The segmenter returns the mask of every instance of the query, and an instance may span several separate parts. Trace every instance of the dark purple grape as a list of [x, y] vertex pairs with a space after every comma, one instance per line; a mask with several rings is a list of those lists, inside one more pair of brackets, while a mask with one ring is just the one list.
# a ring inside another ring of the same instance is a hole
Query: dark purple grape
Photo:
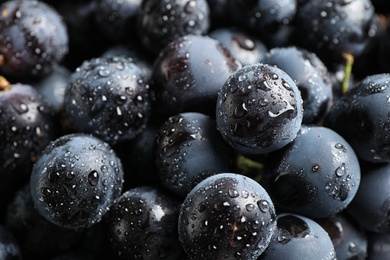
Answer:
[[159, 129], [156, 135], [156, 143], [155, 147], [156, 157], [156, 164], [162, 185], [176, 194], [185, 197], [191, 190], [194, 186], [204, 179], [214, 174], [222, 172], [229, 172], [234, 153], [227, 143], [225, 142], [216, 128], [216, 124], [214, 119], [201, 113], [187, 112], [170, 117]]
[[60, 137], [48, 145], [39, 159], [35, 164], [31, 175], [30, 186], [33, 201], [39, 213], [49, 221], [57, 225], [65, 228], [74, 229], [89, 227], [99, 222], [107, 211], [115, 199], [121, 194], [123, 182], [123, 170], [121, 162], [109, 145], [101, 140], [90, 135], [80, 134], [68, 134]]
[[23, 184], [27, 182], [33, 165], [39, 157], [42, 151], [52, 140], [56, 139], [59, 133], [55, 111], [50, 105], [32, 86], [18, 83], [12, 85], [4, 79], [0, 77], [0, 176], [1, 180], [0, 185], [0, 209], [4, 209], [4, 204], [13, 197], [13, 193], [19, 189]]
[[56, 7], [58, 11], [61, 15], [67, 27], [69, 42], [69, 52], [64, 58], [62, 64], [63, 64], [72, 71], [82, 64], [83, 60], [84, 61], [98, 56], [112, 43], [102, 39], [102, 35], [95, 21], [95, 15], [98, 1], [93, 0], [81, 0], [61, 1], [53, 0], [57, 2]]
[[6, 227], [13, 233], [16, 238], [23, 253], [23, 259], [48, 259], [60, 253], [64, 253], [77, 245], [84, 235], [82, 231], [69, 230], [58, 226], [48, 221], [37, 211], [33, 202], [30, 190], [30, 185], [27, 184], [18, 191], [13, 199], [7, 207], [5, 222]]
[[137, 33], [139, 40], [145, 48], [152, 53], [157, 54], [170, 42], [175, 40], [180, 37], [187, 35], [202, 35], [206, 34], [210, 26], [209, 7], [206, 0], [143, 0], [139, 11], [137, 21]]
[[327, 218], [321, 219], [316, 219], [315, 221], [322, 226], [329, 235], [331, 239], [335, 249], [337, 259], [354, 260], [362, 260], [366, 259], [367, 255], [367, 239], [365, 230], [348, 216], [344, 213], [339, 213], [331, 216]]
[[333, 101], [333, 94], [328, 71], [326, 67], [316, 54], [306, 50], [291, 46], [293, 47], [288, 47], [274, 48], [264, 55], [264, 57], [261, 62], [278, 67], [288, 74], [295, 82], [299, 90], [300, 90], [303, 101], [303, 124], [313, 124], [319, 122], [329, 110]]
[[61, 65], [55, 65], [52, 72], [48, 75], [43, 77], [39, 81], [31, 83], [33, 86], [51, 105], [58, 114], [64, 108], [64, 100], [65, 90], [69, 82], [71, 76], [71, 72], [65, 67]]
[[183, 112], [198, 112], [214, 116], [217, 97], [220, 90], [226, 79], [234, 72], [241, 67], [241, 64], [232, 57], [229, 51], [221, 45], [218, 41], [207, 36], [191, 35], [187, 35], [171, 42], [162, 50], [154, 65], [153, 80], [155, 84], [157, 98], [161, 105], [161, 109], [165, 109], [170, 116]]
[[21, 260], [22, 258], [22, 251], [20, 250], [19, 243], [12, 232], [6, 227], [2, 225], [0, 225], [0, 259], [9, 260]]
[[327, 115], [325, 124], [345, 138], [352, 147], [360, 159], [373, 162], [390, 162], [390, 113], [386, 112], [390, 109], [389, 97], [390, 93], [390, 74], [377, 74], [366, 77], [347, 93], [338, 100]]
[[355, 153], [349, 144], [342, 137], [332, 130], [325, 127], [312, 125], [314, 126], [303, 126], [295, 139], [292, 143], [281, 149], [270, 154], [266, 159], [262, 182], [269, 193], [276, 207], [286, 211], [299, 214], [304, 216], [316, 218], [324, 218], [341, 211], [347, 207], [354, 197], [358, 189], [361, 175], [359, 162]]
[[246, 29], [256, 35], [270, 47], [279, 47], [289, 45], [290, 41], [290, 37], [294, 30], [293, 22], [297, 11], [297, 4], [296, 0], [228, 0], [228, 12], [235, 25]]
[[145, 128], [150, 112], [151, 106], [151, 102], [149, 94], [149, 88], [148, 75], [129, 58], [108, 56], [108, 57], [96, 58], [86, 61], [73, 73], [68, 87], [65, 91], [65, 113], [74, 131], [92, 134], [113, 145], [119, 142], [133, 139], [137, 135]]
[[109, 42], [117, 42], [124, 41], [136, 34], [136, 21], [142, 1], [143, 0], [98, 0], [95, 12], [95, 18], [97, 27], [98, 26], [101, 33]]
[[113, 252], [118, 259], [185, 259], [185, 254], [178, 238], [178, 219], [181, 200], [160, 189], [149, 186], [142, 186], [128, 190], [122, 194], [111, 207], [105, 219], [107, 224], [107, 232]]
[[390, 184], [390, 165], [387, 163], [376, 164], [368, 163], [362, 163], [362, 173], [360, 185], [356, 195], [346, 210], [353, 218], [357, 220], [358, 224], [370, 231], [382, 233], [386, 232], [390, 232], [390, 191], [388, 188]]
[[148, 122], [145, 129], [133, 139], [129, 141], [119, 143], [113, 147], [118, 156], [121, 160], [124, 170], [124, 186], [123, 190], [127, 190], [131, 188], [148, 185], [159, 185], [161, 182], [158, 173], [159, 169], [157, 167], [155, 157], [155, 147], [156, 135], [161, 124], [162, 124], [161, 119], [154, 115]]
[[306, 217], [289, 213], [279, 214], [277, 218], [277, 227], [273, 235], [269, 246], [263, 254], [257, 260], [266, 260], [285, 259], [294, 260], [311, 259], [336, 260], [336, 253], [332, 242], [327, 232], [316, 222]]
[[291, 142], [295, 137], [301, 126], [303, 116], [302, 99], [297, 86], [290, 76], [280, 69], [271, 65], [263, 64], [253, 64], [244, 67], [233, 74], [228, 78], [219, 93], [216, 111], [216, 119], [218, 128], [225, 140], [235, 149], [239, 152], [250, 154], [264, 154], [281, 148]]
[[319, 0], [306, 1], [306, 3], [298, 10], [296, 20], [297, 22], [296, 27], [297, 39], [300, 45], [309, 50], [314, 52], [326, 63], [343, 61], [343, 53], [350, 53], [356, 57], [360, 56], [365, 50], [374, 36], [377, 34], [378, 26], [372, 3], [368, 0], [350, 0], [346, 1], [332, 0], [327, 1]]
[[242, 175], [231, 173], [220, 173], [205, 179], [192, 189], [184, 201], [181, 207], [179, 218], [179, 238], [190, 259], [255, 259], [264, 252], [267, 247], [276, 228], [276, 217], [273, 204], [267, 192], [262, 186], [252, 179]]
[[226, 47], [233, 57], [244, 65], [248, 65], [260, 62], [264, 57], [268, 50], [265, 44], [257, 38], [241, 29], [229, 27], [223, 27], [212, 31], [209, 34], [209, 36], [217, 40]]
[[101, 58], [111, 56], [115, 57], [119, 56], [129, 58], [131, 58], [135, 64], [137, 64], [144, 72], [147, 76], [147, 78], [151, 77], [153, 66], [154, 60], [150, 58], [151, 57], [144, 52], [143, 53], [140, 47], [136, 44], [130, 43], [126, 44], [117, 44], [110, 47], [103, 52], [100, 56]]
[[53, 65], [61, 61], [68, 52], [68, 35], [66, 26], [58, 12], [52, 7], [41, 1], [7, 1], [0, 6], [0, 72], [4, 75], [17, 78], [28, 77], [40, 77], [51, 72]]

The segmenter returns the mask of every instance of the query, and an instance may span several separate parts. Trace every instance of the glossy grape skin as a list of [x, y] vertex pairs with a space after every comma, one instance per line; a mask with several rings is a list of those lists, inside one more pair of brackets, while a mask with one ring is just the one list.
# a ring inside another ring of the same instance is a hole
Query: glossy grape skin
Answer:
[[331, 84], [328, 71], [324, 63], [320, 60], [316, 54], [301, 48], [293, 47], [272, 48], [264, 57], [261, 62], [272, 65], [274, 65], [286, 72], [295, 82], [299, 89], [303, 100], [303, 124], [314, 124], [319, 122], [329, 110], [333, 101], [333, 96]]
[[214, 30], [209, 33], [209, 36], [217, 40], [223, 44], [228, 50], [234, 58], [238, 60], [243, 65], [248, 65], [260, 62], [264, 57], [268, 49], [264, 43], [254, 36], [247, 33], [242, 29], [227, 27], [223, 27]]
[[33, 165], [39, 157], [43, 149], [53, 140], [57, 138], [60, 133], [56, 116], [54, 110], [46, 100], [30, 85], [18, 83], [11, 84], [0, 90], [0, 176], [1, 180], [0, 185], [0, 196], [1, 212], [9, 200], [13, 197], [13, 193], [29, 180], [29, 176]]
[[142, 186], [159, 185], [161, 184], [156, 163], [156, 154], [155, 149], [156, 135], [160, 126], [163, 123], [165, 118], [161, 118], [157, 112], [152, 114], [152, 116], [148, 122], [145, 129], [133, 139], [129, 141], [119, 143], [113, 147], [122, 163], [124, 171], [124, 185], [123, 190], [127, 190], [131, 188]]
[[390, 205], [389, 201], [390, 193], [388, 186], [390, 182], [390, 165], [387, 163], [380, 164], [362, 163], [362, 173], [360, 185], [356, 195], [346, 210], [359, 224], [367, 230], [381, 233], [390, 232], [390, 224], [388, 216], [390, 209]]
[[66, 26], [58, 12], [52, 7], [41, 1], [7, 1], [0, 6], [0, 54], [3, 60], [0, 65], [0, 72], [8, 77], [20, 78], [29, 77], [40, 77], [51, 72], [53, 65], [61, 61], [68, 52], [68, 35]]
[[156, 166], [161, 184], [168, 189], [181, 197], [185, 197], [191, 190], [194, 186], [204, 179], [214, 174], [221, 172], [228, 172], [234, 155], [233, 151], [222, 138], [220, 134], [217, 130], [215, 120], [209, 116], [200, 113], [190, 112], [175, 115], [169, 118], [160, 126], [156, 135], [155, 151], [156, 155]]
[[76, 1], [56, 1], [57, 3], [56, 8], [63, 18], [67, 28], [69, 41], [69, 51], [61, 63], [63, 64], [72, 71], [76, 69], [84, 61], [98, 56], [109, 46], [109, 42], [102, 40], [102, 36], [95, 20], [97, 5], [97, 1], [89, 1], [91, 0], [83, 1], [80, 0]]
[[27, 184], [18, 191], [7, 207], [6, 211], [5, 224], [8, 229], [13, 233], [16, 238], [23, 253], [23, 259], [48, 259], [60, 253], [63, 253], [75, 247], [80, 241], [84, 235], [83, 231], [78, 231], [66, 229], [58, 226], [48, 221], [37, 211], [33, 202], [29, 184]]
[[358, 189], [361, 175], [359, 162], [357, 157], [350, 145], [339, 135], [331, 129], [320, 126], [303, 126], [294, 141], [285, 147], [269, 155], [265, 163], [262, 182], [264, 186], [268, 191], [276, 207], [280, 209], [305, 216], [315, 218], [324, 218], [341, 211], [347, 207], [354, 197]]
[[350, 53], [356, 57], [360, 56], [365, 50], [374, 36], [377, 34], [378, 26], [374, 13], [374, 9], [370, 0], [339, 1], [335, 0], [326, 1], [318, 0], [308, 1], [300, 8], [296, 18], [296, 31], [299, 44], [305, 48], [316, 53], [324, 62], [328, 64], [332, 62], [343, 62], [342, 53]]
[[228, 12], [230, 15], [234, 25], [244, 28], [255, 35], [259, 35], [260, 39], [264, 41], [270, 48], [275, 47], [279, 47], [288, 45], [290, 41], [290, 37], [294, 30], [293, 22], [298, 10], [297, 7], [297, 2], [294, 0], [253, 0], [249, 1], [245, 0], [228, 0]]
[[137, 33], [139, 40], [146, 50], [157, 55], [167, 44], [182, 36], [189, 35], [204, 35], [208, 31], [210, 24], [209, 11], [209, 7], [206, 0], [143, 0], [137, 18]]
[[390, 134], [389, 130], [390, 122], [390, 116], [387, 111], [390, 109], [390, 104], [387, 99], [390, 93], [390, 74], [376, 74], [368, 76], [361, 81], [353, 88], [336, 102], [328, 114], [325, 121], [325, 125], [337, 132], [346, 139], [353, 148], [360, 159], [372, 162], [390, 162]]
[[50, 103], [53, 108], [58, 115], [64, 106], [64, 100], [65, 90], [69, 82], [71, 75], [71, 71], [64, 66], [60, 65], [55, 65], [52, 72], [48, 75], [43, 77], [38, 81], [31, 83], [38, 92], [43, 96], [44, 96], [48, 103]]
[[207, 178], [194, 187], [188, 195], [182, 204], [179, 217], [179, 238], [190, 259], [256, 259], [267, 247], [269, 243], [276, 226], [276, 217], [273, 204], [266, 191], [256, 182], [248, 177], [242, 175], [231, 173], [220, 173]]
[[137, 17], [142, 1], [140, 0], [127, 0], [123, 1], [111, 0], [98, 0], [95, 12], [95, 17], [96, 25], [98, 26], [101, 33], [109, 42], [123, 42], [132, 37], [132, 35], [136, 33], [136, 21]]
[[231, 56], [230, 52], [219, 43], [218, 41], [207, 36], [193, 35], [188, 35], [170, 42], [161, 52], [155, 62], [152, 78], [155, 85], [157, 100], [161, 103], [161, 109], [167, 110], [167, 114], [171, 116], [183, 112], [198, 112], [213, 116], [215, 115], [215, 107], [218, 93], [227, 78], [238, 69], [241, 68], [241, 64]]
[[177, 232], [178, 219], [181, 200], [169, 193], [159, 188], [148, 186], [139, 186], [139, 187], [128, 190], [121, 195], [111, 207], [105, 219], [107, 226], [107, 232], [112, 250], [118, 259], [181, 259], [185, 258], [185, 254], [178, 239]]
[[291, 142], [295, 137], [301, 126], [303, 116], [302, 99], [298, 88], [293, 80], [283, 71], [273, 66], [259, 63], [245, 66], [237, 71], [228, 78], [219, 93], [217, 102], [216, 115], [217, 127], [226, 141], [237, 151], [245, 154], [264, 154], [281, 148]]
[[109, 145], [101, 140], [93, 136], [84, 134], [69, 134], [62, 136], [49, 144], [45, 149], [33, 168], [30, 181], [30, 187], [33, 201], [39, 213], [49, 221], [59, 226], [70, 229], [86, 228], [100, 222], [104, 214], [108, 211], [109, 207], [117, 197], [121, 194], [123, 183], [123, 170], [121, 162]]
[[151, 105], [148, 77], [140, 67], [129, 58], [107, 56], [109, 57], [96, 58], [86, 61], [78, 68], [73, 73], [68, 86], [65, 91], [65, 114], [75, 132], [90, 133], [109, 143], [110, 145], [114, 145], [122, 141], [131, 140], [144, 129], [150, 113]]
[[285, 259], [294, 260], [309, 260], [313, 259], [332, 260], [336, 260], [336, 253], [332, 242], [328, 234], [320, 225], [310, 218], [290, 213], [283, 213], [277, 216], [277, 227], [273, 235], [268, 248], [257, 260], [281, 260]]
[[366, 259], [367, 255], [367, 238], [366, 231], [359, 225], [348, 215], [344, 212], [335, 214], [327, 218], [319, 219], [315, 219], [316, 222], [322, 226], [329, 235], [333, 243], [335, 250], [337, 259], [354, 260], [362, 260]]

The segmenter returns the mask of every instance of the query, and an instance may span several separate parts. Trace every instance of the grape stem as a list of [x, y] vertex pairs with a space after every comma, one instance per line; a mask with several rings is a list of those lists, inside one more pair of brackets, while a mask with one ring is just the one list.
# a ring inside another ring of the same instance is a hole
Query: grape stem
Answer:
[[10, 89], [10, 84], [8, 80], [2, 76], [0, 76], [0, 91], [6, 91]]
[[344, 76], [341, 89], [341, 94], [345, 94], [349, 89], [350, 76], [351, 76], [353, 64], [354, 62], [354, 58], [353, 54], [348, 52], [344, 52], [342, 55], [343, 59], [344, 57], [345, 63]]
[[258, 182], [260, 182], [261, 178], [261, 174], [260, 174], [264, 166], [263, 164], [252, 160], [242, 155], [238, 155], [236, 159], [236, 165], [239, 171], [244, 175], [249, 175], [254, 172], [258, 173], [253, 179]]

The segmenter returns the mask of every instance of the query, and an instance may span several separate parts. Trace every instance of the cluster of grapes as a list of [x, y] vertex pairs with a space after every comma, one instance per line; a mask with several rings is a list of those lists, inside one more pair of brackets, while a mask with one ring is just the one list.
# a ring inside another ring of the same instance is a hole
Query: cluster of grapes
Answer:
[[0, 259], [288, 259], [390, 259], [390, 65], [388, 57], [390, 42], [390, 3], [385, 0], [175, 0], [0, 0]]

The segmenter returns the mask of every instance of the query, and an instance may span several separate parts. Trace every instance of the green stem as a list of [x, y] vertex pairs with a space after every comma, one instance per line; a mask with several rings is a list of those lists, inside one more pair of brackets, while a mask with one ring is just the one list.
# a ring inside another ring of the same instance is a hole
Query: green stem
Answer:
[[256, 173], [254, 178], [253, 179], [258, 182], [262, 181], [261, 180], [261, 174], [260, 174], [264, 166], [263, 164], [252, 160], [242, 155], [238, 155], [236, 161], [236, 165], [241, 174], [246, 175], [252, 175], [254, 171]]
[[342, 84], [341, 93], [344, 94], [348, 91], [350, 86], [349, 87], [350, 78], [352, 71], [353, 64], [354, 62], [354, 58], [353, 54], [349, 53], [350, 52], [346, 52], [342, 54], [342, 55], [345, 61], [344, 77], [343, 80]]

